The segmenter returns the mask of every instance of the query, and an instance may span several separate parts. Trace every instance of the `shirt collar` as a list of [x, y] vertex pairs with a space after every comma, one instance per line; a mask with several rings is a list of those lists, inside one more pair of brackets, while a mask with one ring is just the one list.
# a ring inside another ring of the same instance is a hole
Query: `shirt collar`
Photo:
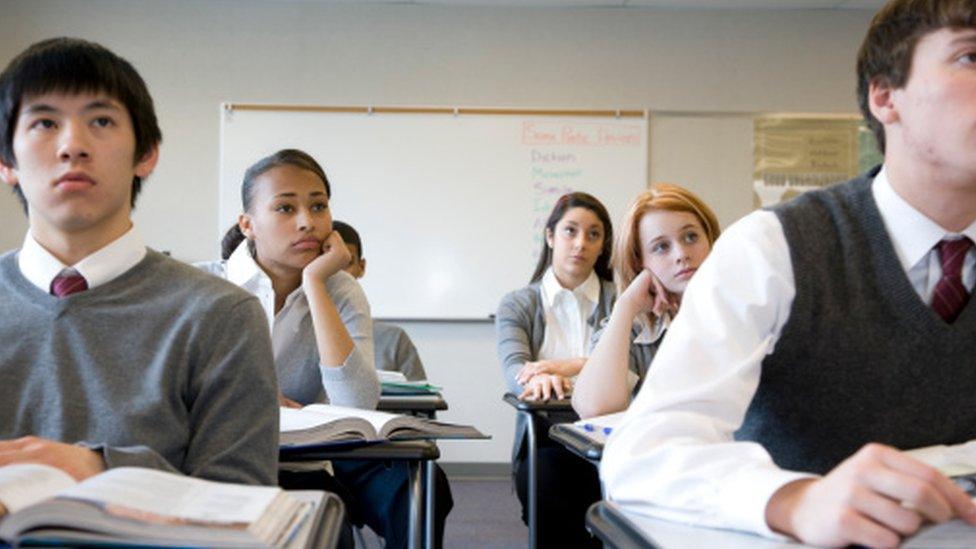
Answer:
[[[270, 278], [252, 257], [246, 240], [238, 246], [225, 263], [225, 272], [227, 280], [257, 296], [268, 317], [269, 325], [274, 329], [276, 316], [274, 311], [275, 297], [273, 286]], [[279, 315], [291, 310], [293, 305], [304, 302], [304, 289], [300, 285], [287, 296]]]
[[[898, 258], [906, 272], [910, 270], [926, 257], [929, 251], [940, 241], [947, 236], [953, 236], [957, 234], [947, 231], [913, 207], [894, 191], [886, 174], [886, 169], [882, 168], [872, 183], [872, 193], [882, 219]], [[960, 233], [976, 242], [976, 221]]]
[[146, 256], [147, 251], [144, 243], [136, 229], [132, 227], [120, 237], [71, 266], [64, 264], [37, 242], [30, 231], [26, 234], [23, 245], [18, 255], [18, 265], [23, 275], [34, 285], [46, 293], [50, 291], [51, 283], [56, 276], [66, 269], [72, 269], [85, 278], [88, 288], [93, 288], [111, 281], [136, 265]]
[[247, 239], [238, 246], [227, 260], [226, 265], [226, 270], [227, 280], [239, 286], [244, 287], [251, 286], [265, 280], [270, 284], [270, 279], [252, 257], [248, 248]]
[[671, 321], [670, 315], [666, 314], [655, 319], [652, 323], [648, 323], [646, 315], [641, 315], [637, 321], [640, 331], [636, 338], [634, 339], [634, 343], [639, 344], [652, 344], [661, 339], [669, 326]]
[[568, 290], [561, 285], [557, 279], [551, 266], [546, 271], [542, 279], [543, 296], [546, 307], [552, 307], [559, 293], [564, 292], [573, 294], [578, 298], [585, 298], [589, 303], [594, 304], [599, 301], [600, 293], [600, 282], [594, 270], [592, 271], [585, 281], [576, 288], [572, 290]]

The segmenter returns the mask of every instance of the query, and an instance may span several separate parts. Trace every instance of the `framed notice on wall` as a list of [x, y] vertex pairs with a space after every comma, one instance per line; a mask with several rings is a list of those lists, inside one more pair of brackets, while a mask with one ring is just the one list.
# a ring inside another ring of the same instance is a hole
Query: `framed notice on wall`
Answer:
[[753, 203], [756, 208], [769, 206], [789, 199], [805, 191], [844, 181], [882, 161], [874, 138], [861, 117], [852, 115], [776, 115], [755, 117], [753, 131]]

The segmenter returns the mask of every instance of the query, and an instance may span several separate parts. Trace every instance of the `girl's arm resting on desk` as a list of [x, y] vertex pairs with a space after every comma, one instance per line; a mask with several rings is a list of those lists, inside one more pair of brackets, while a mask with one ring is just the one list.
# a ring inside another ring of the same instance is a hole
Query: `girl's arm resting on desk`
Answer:
[[656, 280], [648, 270], [644, 270], [634, 280], [616, 302], [607, 325], [603, 330], [593, 351], [579, 375], [573, 393], [573, 407], [582, 419], [622, 411], [629, 405], [631, 388], [629, 374], [631, 337], [633, 323], [639, 314], [650, 311], [661, 304], [655, 296], [664, 295], [663, 287], [657, 282], [658, 291], [652, 295]]
[[372, 327], [368, 303], [361, 288], [349, 274], [339, 272], [342, 266], [348, 263], [348, 251], [336, 232], [332, 232], [324, 246], [329, 249], [307, 266], [303, 274], [303, 287], [309, 304], [319, 357], [323, 385], [332, 404], [369, 409], [375, 408], [379, 398], [380, 387], [373, 360]]
[[317, 347], [321, 363], [327, 365], [336, 365], [343, 364], [354, 348], [354, 343], [348, 332], [328, 291], [326, 284], [328, 279], [349, 262], [350, 254], [336, 231], [332, 231], [323, 245], [323, 252], [303, 269], [302, 286], [307, 298], [314, 328]]

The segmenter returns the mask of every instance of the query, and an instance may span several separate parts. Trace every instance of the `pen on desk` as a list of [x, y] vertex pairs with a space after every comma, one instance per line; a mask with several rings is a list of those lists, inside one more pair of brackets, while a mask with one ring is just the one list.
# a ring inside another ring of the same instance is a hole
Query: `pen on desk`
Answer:
[[[585, 431], [590, 432], [594, 432], [597, 430], [598, 426], [588, 423], [581, 425]], [[609, 435], [612, 431], [612, 427], [602, 427], [602, 433], [605, 435]]]
[[971, 496], [976, 496], [976, 474], [966, 474], [964, 475], [958, 475], [950, 477], [953, 482], [955, 483], [967, 493]]

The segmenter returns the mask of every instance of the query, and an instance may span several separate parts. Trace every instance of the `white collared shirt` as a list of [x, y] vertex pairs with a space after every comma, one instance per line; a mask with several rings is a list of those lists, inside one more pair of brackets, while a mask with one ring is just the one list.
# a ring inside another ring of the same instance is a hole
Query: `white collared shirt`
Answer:
[[88, 288], [91, 289], [109, 282], [138, 264], [147, 255], [146, 247], [136, 229], [132, 227], [120, 237], [71, 266], [65, 265], [35, 240], [32, 233], [28, 230], [17, 258], [19, 267], [23, 275], [34, 285], [46, 293], [50, 293], [51, 284], [54, 278], [67, 269], [67, 274], [79, 274], [85, 278]]
[[[271, 279], [260, 267], [250, 255], [245, 241], [228, 258], [225, 265], [225, 276], [228, 281], [246, 290], [258, 298], [266, 314], [272, 334], [297, 330], [297, 326], [309, 313], [309, 307], [303, 291], [300, 285], [287, 296], [283, 305], [279, 312], [275, 314], [275, 295]], [[286, 343], [285, 338], [280, 336], [272, 339], [276, 355], [278, 352], [278, 347]]]
[[[601, 464], [601, 475], [608, 497], [636, 512], [698, 525], [745, 530], [777, 538], [765, 522], [765, 508], [772, 494], [788, 482], [811, 475], [779, 469], [761, 444], [732, 440], [759, 385], [762, 360], [772, 352], [789, 316], [796, 290], [789, 248], [779, 220], [771, 211], [755, 211], [729, 227], [689, 284], [680, 310], [655, 356], [654, 365], [621, 424], [610, 437]], [[872, 192], [888, 234], [916, 292], [927, 304], [942, 273], [937, 252], [931, 248], [942, 238], [956, 238], [902, 200], [893, 190], [883, 169], [874, 179]], [[976, 252], [971, 250], [964, 261], [963, 282], [972, 289], [975, 279]], [[976, 241], [976, 223], [961, 233]]]
[[540, 286], [545, 320], [545, 328], [543, 340], [537, 358], [538, 360], [575, 358], [589, 356], [589, 343], [594, 329], [587, 322], [598, 305], [601, 287], [599, 279], [595, 272], [591, 272], [584, 282], [572, 290], [564, 288], [558, 281], [551, 266], [545, 273]]

